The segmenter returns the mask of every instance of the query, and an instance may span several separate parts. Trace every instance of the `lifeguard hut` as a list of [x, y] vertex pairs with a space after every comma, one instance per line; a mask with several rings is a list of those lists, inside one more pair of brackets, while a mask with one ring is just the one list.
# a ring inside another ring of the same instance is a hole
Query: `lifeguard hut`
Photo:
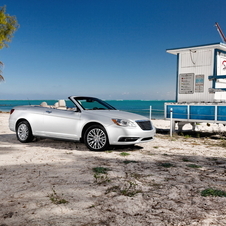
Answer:
[[173, 112], [172, 117], [174, 122], [185, 122], [189, 123], [200, 122], [210, 122], [226, 124], [226, 44], [222, 43], [215, 43], [213, 44], [201, 45], [167, 50], [168, 53], [173, 54], [177, 56], [176, 91], [176, 103], [165, 103], [165, 119], [170, 119], [170, 112]]

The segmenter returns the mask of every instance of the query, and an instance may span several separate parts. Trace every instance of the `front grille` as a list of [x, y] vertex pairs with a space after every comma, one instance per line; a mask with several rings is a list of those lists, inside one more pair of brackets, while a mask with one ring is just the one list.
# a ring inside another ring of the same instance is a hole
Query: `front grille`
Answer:
[[142, 130], [152, 130], [153, 128], [150, 120], [138, 120], [140, 121], [136, 121], [136, 122], [140, 127]]

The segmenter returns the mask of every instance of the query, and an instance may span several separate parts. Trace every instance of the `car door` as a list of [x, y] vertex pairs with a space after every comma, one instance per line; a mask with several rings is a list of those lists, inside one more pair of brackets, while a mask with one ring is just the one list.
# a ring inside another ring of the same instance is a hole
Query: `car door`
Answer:
[[79, 138], [79, 125], [81, 113], [71, 110], [51, 109], [47, 109], [45, 113], [44, 114], [44, 135], [48, 137], [78, 140]]
[[29, 107], [28, 108], [26, 112], [25, 110], [25, 115], [24, 117], [29, 123], [31, 127], [33, 135], [42, 135], [43, 133], [43, 120], [44, 120], [43, 116], [46, 110], [44, 110], [49, 108], [45, 108], [36, 106], [31, 106]]

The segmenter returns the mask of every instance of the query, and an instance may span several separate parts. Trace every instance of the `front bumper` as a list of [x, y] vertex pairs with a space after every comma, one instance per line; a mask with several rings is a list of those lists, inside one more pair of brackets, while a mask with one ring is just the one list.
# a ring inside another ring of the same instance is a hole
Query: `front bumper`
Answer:
[[108, 134], [109, 142], [110, 145], [130, 145], [152, 141], [157, 130], [153, 127], [153, 129], [151, 130], [143, 130], [139, 127], [123, 127], [115, 125], [112, 125], [106, 128]]

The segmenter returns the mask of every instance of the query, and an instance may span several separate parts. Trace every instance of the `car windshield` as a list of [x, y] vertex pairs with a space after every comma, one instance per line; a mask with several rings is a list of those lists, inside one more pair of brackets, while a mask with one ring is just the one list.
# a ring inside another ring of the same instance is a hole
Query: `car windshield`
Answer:
[[84, 110], [117, 110], [114, 107], [103, 101], [99, 99], [90, 97], [75, 97], [74, 99], [77, 101]]

